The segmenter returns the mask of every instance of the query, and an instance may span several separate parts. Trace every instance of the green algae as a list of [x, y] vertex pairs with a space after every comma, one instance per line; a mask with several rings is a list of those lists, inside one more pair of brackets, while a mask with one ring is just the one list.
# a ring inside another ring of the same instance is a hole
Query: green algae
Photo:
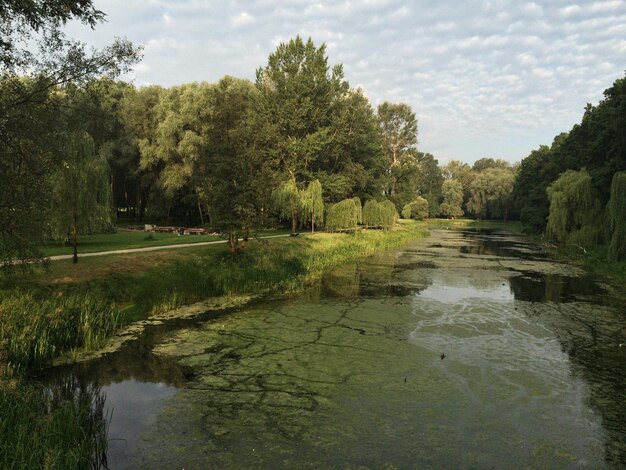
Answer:
[[58, 357], [53, 360], [53, 366], [61, 366], [69, 364], [90, 361], [118, 351], [129, 342], [137, 340], [143, 334], [147, 327], [159, 325], [172, 320], [189, 320], [212, 311], [219, 311], [243, 306], [259, 296], [257, 295], [227, 295], [229, 296], [215, 297], [187, 306], [165, 311], [158, 311], [154, 313], [147, 319], [134, 322], [121, 329], [113, 336], [108, 339], [104, 347], [94, 351], [88, 350], [75, 351]]
[[176, 364], [193, 373], [165, 404], [149, 430], [141, 434], [127, 466], [143, 468], [504, 468], [602, 468], [623, 460], [626, 439], [620, 425], [626, 417], [620, 394], [625, 381], [617, 372], [625, 357], [617, 345], [626, 335], [618, 309], [605, 302], [606, 289], [578, 268], [550, 259], [537, 247], [503, 233], [485, 235], [434, 230], [433, 237], [331, 271], [296, 298], [261, 302], [201, 323], [179, 327], [155, 340], [150, 355], [165, 364]]

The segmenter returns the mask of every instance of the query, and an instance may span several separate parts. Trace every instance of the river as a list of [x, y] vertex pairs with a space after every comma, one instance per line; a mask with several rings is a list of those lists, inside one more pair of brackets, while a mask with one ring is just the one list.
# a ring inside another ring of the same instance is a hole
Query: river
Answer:
[[590, 276], [577, 267], [550, 258], [537, 246], [506, 232], [434, 230], [432, 236], [326, 273], [318, 284], [295, 298], [263, 300], [247, 307], [184, 321], [172, 321], [147, 329], [142, 336], [117, 352], [84, 364], [51, 370], [48, 380], [55, 381], [71, 375], [102, 390], [110, 419], [108, 462], [110, 468], [614, 468], [626, 465], [626, 349], [626, 310], [623, 298], [601, 279]]

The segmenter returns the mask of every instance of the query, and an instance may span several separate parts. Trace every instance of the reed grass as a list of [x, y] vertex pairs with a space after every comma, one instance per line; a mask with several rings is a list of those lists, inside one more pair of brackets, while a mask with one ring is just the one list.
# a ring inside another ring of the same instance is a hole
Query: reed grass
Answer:
[[120, 313], [100, 292], [70, 293], [60, 291], [54, 294], [47, 291], [30, 292], [18, 289], [0, 292], [0, 353], [3, 357], [7, 370], [15, 372], [40, 367], [56, 355], [68, 350], [81, 347], [92, 349], [102, 346], [106, 338], [116, 331], [120, 324]]
[[149, 271], [137, 279], [131, 309], [135, 317], [140, 311], [145, 313], [168, 310], [213, 296], [246, 293], [258, 293], [270, 291], [293, 292], [320, 275], [326, 269], [375, 252], [403, 244], [411, 239], [426, 236], [427, 232], [420, 228], [413, 222], [406, 222], [393, 232], [363, 231], [351, 234], [337, 234], [319, 233], [290, 239], [260, 240], [251, 242], [244, 251], [233, 257], [226, 251], [214, 251], [204, 256], [195, 256]]
[[80, 385], [73, 379], [67, 380], [58, 386], [45, 389], [24, 380], [17, 382], [0, 379], [0, 469], [66, 469], [99, 468], [106, 463], [107, 433], [107, 418], [104, 414], [104, 398], [97, 387]]

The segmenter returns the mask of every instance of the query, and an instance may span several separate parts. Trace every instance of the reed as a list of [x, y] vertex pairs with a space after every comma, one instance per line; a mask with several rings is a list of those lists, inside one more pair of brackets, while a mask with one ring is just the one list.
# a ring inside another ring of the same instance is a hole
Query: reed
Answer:
[[99, 468], [106, 463], [107, 433], [107, 418], [104, 414], [104, 398], [97, 387], [80, 385], [74, 379], [69, 379], [54, 387], [46, 389], [23, 380], [19, 382], [0, 380], [0, 447], [0, 469], [56, 469]]
[[101, 346], [106, 338], [112, 334], [120, 325], [120, 312], [105, 298], [97, 292], [71, 293], [60, 291], [51, 295], [50, 291], [26, 291], [18, 289], [0, 292], [0, 352], [4, 358], [7, 369], [14, 372], [40, 367], [56, 355], [68, 350], [81, 347], [93, 349]]
[[324, 270], [366, 255], [406, 243], [410, 239], [426, 236], [427, 232], [420, 230], [414, 222], [407, 222], [389, 234], [379, 231], [362, 231], [352, 234], [336, 234], [320, 233], [294, 238], [267, 241], [261, 240], [251, 242], [244, 251], [234, 256], [225, 251], [214, 251], [204, 256], [196, 256], [154, 269], [137, 278], [129, 311], [133, 317], [151, 312], [167, 310], [210, 297], [239, 293], [258, 293], [270, 291], [290, 292], [298, 289], [312, 279], [320, 276]]

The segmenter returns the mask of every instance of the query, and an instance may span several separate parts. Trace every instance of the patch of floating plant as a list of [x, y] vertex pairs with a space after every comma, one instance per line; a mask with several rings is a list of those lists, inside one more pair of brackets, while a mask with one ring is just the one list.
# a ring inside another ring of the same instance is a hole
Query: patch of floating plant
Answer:
[[159, 325], [174, 320], [190, 320], [209, 312], [229, 309], [245, 305], [259, 296], [249, 295], [228, 295], [230, 296], [215, 297], [190, 305], [152, 314], [148, 319], [136, 321], [124, 327], [107, 341], [104, 347], [94, 351], [83, 350], [76, 352], [70, 352], [53, 359], [53, 367], [92, 360], [117, 351], [130, 341], [137, 340], [148, 326]]

